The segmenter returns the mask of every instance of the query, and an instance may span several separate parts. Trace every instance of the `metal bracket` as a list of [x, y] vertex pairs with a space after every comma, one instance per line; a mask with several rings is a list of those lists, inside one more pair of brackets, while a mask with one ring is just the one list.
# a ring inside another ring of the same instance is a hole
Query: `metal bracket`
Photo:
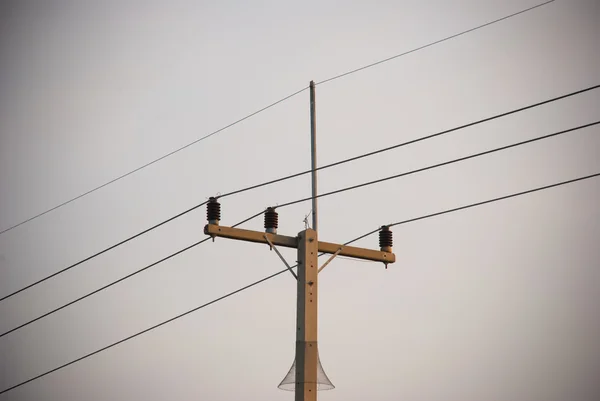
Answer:
[[272, 250], [274, 250], [279, 257], [283, 262], [285, 264], [289, 271], [294, 277], [297, 281], [298, 278], [296, 274], [275, 246], [269, 239], [265, 234], [264, 237]]
[[332, 254], [330, 258], [319, 268], [318, 273], [319, 273], [335, 258], [342, 250], [342, 248], [340, 248], [333, 254]]

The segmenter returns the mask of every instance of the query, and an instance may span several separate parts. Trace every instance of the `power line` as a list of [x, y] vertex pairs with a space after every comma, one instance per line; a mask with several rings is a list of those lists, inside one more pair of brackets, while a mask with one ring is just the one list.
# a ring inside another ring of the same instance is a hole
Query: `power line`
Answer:
[[[448, 134], [463, 129], [524, 111], [600, 88], [599, 84], [532, 104], [508, 111], [442, 131], [422, 137], [377, 150], [332, 163], [317, 168], [315, 171], [322, 170], [385, 152], [419, 142]], [[0, 302], [45, 281], [69, 270], [109, 251], [134, 239], [167, 223], [192, 211], [206, 204], [206, 202], [202, 202], [176, 215], [141, 232], [121, 241], [52, 274], [20, 289], [0, 298]], [[314, 170], [310, 169], [301, 172], [289, 175], [226, 193], [220, 196], [220, 198], [230, 196], [287, 180], [311, 173]]]
[[[550, 138], [593, 126], [599, 124], [599, 121], [568, 129], [545, 135], [511, 144], [459, 158], [402, 173], [371, 181], [351, 186], [325, 193], [316, 196], [316, 198], [324, 197], [348, 191], [367, 186], [429, 170], [475, 158], [497, 152]], [[84, 299], [89, 297], [138, 274], [194, 247], [208, 240], [210, 238], [205, 238], [158, 261], [144, 267], [91, 292], [20, 325], [1, 334], [0, 338], [57, 312]], [[312, 200], [313, 196], [281, 204], [276, 208], [280, 208], [307, 201]], [[236, 227], [261, 215], [263, 210], [233, 225]]]
[[[487, 200], [466, 205], [454, 208], [448, 209], [442, 211], [421, 216], [388, 224], [389, 227], [401, 225], [438, 216], [488, 204], [540, 191], [588, 179], [600, 176], [600, 173], [597, 173], [565, 181], [515, 193]], [[346, 245], [364, 238], [378, 232], [381, 228], [377, 228], [352, 240], [351, 242], [344, 244]]]
[[[481, 119], [425, 136], [373, 151], [335, 162], [316, 168], [315, 171], [319, 171], [343, 164], [361, 159], [402, 147], [444, 135], [467, 128], [531, 109], [547, 104], [574, 96], [593, 90], [600, 88], [600, 84], [569, 93], [521, 107], [505, 112]], [[310, 169], [247, 187], [220, 195], [219, 198], [230, 196], [294, 178], [314, 172]]]
[[389, 226], [395, 226], [429, 218], [462, 210], [487, 204], [519, 196], [536, 192], [579, 181], [599, 176], [600, 172], [586, 176], [554, 184], [552, 184], [512, 194], [484, 201], [443, 211], [419, 217], [393, 223]]
[[146, 333], [169, 323], [194, 312], [222, 300], [245, 290], [263, 282], [282, 273], [279, 272], [234, 291], [220, 297], [202, 305], [164, 321], [116, 342], [76, 359], [44, 373], [1, 391], [0, 390], [0, 395], [33, 381], [59, 370], [99, 353]]
[[189, 147], [223, 131], [248, 119], [256, 115], [305, 91], [309, 87], [305, 87], [300, 90], [293, 93], [252, 113], [229, 124], [213, 132], [195, 140], [166, 154], [155, 159], [143, 165], [117, 177], [105, 183], [55, 206], [7, 228], [0, 231], [0, 235], [53, 211], [83, 197], [120, 180], [175, 154]]
[[379, 262], [368, 260], [362, 260], [360, 259], [341, 256], [340, 256], [339, 255], [335, 257], [338, 259], [348, 260], [350, 261], [364, 263], [371, 263], [371, 264], [375, 263], [379, 263]]
[[[155, 266], [197, 246], [208, 241], [211, 237], [207, 237], [173, 253], [159, 260], [118, 279], [80, 297], [30, 320], [7, 331], [0, 334], [0, 338], [5, 336], [29, 325], [64, 309], [87, 298], [113, 286]], [[232, 226], [232, 227], [236, 227], [261, 215], [262, 211], [247, 218]]]
[[[236, 121], [211, 133], [172, 151], [141, 166], [77, 196], [33, 216], [14, 225], [0, 231], [0, 235], [53, 211], [115, 182], [120, 180], [187, 148], [195, 144], [227, 129], [272, 107], [305, 91], [308, 87], [305, 87], [300, 90], [295, 92]], [[318, 82], [316, 86], [372, 67], [435, 45], [510, 18], [548, 4], [555, 0], [550, 0], [545, 2], [509, 15], [464, 31], [396, 55], [376, 62]]]
[[440, 163], [398, 174], [367, 182], [343, 188], [318, 195], [315, 197], [309, 197], [281, 204], [282, 205], [276, 206], [279, 208], [318, 198], [324, 197], [352, 190], [367, 186], [398, 178], [436, 168], [452, 164], [474, 158], [523, 145], [550, 138], [556, 136], [572, 132], [599, 124], [600, 124], [600, 120], [595, 122], [591, 123], [553, 133], [523, 141], [500, 147], [463, 157]]
[[553, 2], [555, 0], [550, 0], [506, 16], [469, 29], [461, 32], [427, 44], [413, 49], [387, 58], [367, 65], [332, 77], [316, 83], [318, 85], [364, 70], [395, 59], [418, 51], [469, 33], [494, 24], [511, 18], [543, 6]]
[[[220, 301], [284, 273], [288, 271], [287, 268], [278, 272], [245, 286], [202, 305], [157, 324], [111, 344], [64, 364], [5, 389], [0, 391], [0, 395], [38, 379], [71, 365], [116, 346], [141, 335], [181, 318], [205, 307]], [[600, 176], [600, 173], [589, 175], [516, 193], [504, 196], [466, 205], [459, 207], [398, 222], [392, 224], [393, 226], [400, 225], [458, 211], [483, 205], [523, 195], [556, 187]], [[343, 244], [348, 245], [361, 239], [377, 232], [379, 228], [364, 235], [358, 237]]]
[[109, 251], [134, 239], [157, 228], [186, 214], [206, 204], [207, 200], [186, 210], [157, 224], [123, 240], [75, 263], [37, 281], [9, 294], [0, 298], [0, 302], [24, 291], [45, 281], [65, 272], [88, 261]]

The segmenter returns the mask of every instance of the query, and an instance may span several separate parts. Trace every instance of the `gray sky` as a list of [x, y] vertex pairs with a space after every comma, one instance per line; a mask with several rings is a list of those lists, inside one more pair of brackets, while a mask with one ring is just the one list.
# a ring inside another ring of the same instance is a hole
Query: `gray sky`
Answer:
[[[6, 228], [184, 145], [307, 85], [535, 5], [537, 1], [452, 0], [376, 2], [149, 2], [129, 1], [2, 2], [0, 17], [0, 229]], [[318, 394], [322, 400], [451, 400], [530, 401], [597, 400], [600, 393], [600, 268], [600, 178], [394, 228], [396, 264], [389, 267], [338, 259], [320, 276], [320, 358], [336, 389]], [[394, 144], [600, 83], [600, 3], [593, 0], [558, 0], [549, 5], [458, 38], [317, 87], [319, 165]], [[293, 362], [296, 282], [286, 274], [1, 396], [0, 401], [43, 400], [292, 400], [294, 395], [275, 388]], [[0, 236], [0, 297], [16, 290], [212, 196], [310, 167], [308, 97], [306, 92], [129, 177]], [[277, 256], [261, 245], [219, 240], [200, 246], [0, 340], [0, 391], [284, 268]], [[320, 240], [343, 243], [381, 225], [600, 171], [600, 129], [595, 127], [503, 152], [320, 200]], [[321, 193], [595, 121], [599, 116], [599, 90], [529, 111], [319, 173]], [[203, 238], [206, 211], [202, 209], [0, 304], [0, 331], [5, 331]], [[268, 206], [311, 195], [308, 176], [222, 200], [223, 224], [232, 225]], [[295, 236], [311, 206], [307, 203], [280, 210], [280, 233]], [[377, 248], [376, 235], [358, 242], [360, 246]], [[261, 230], [261, 218], [244, 226]]]

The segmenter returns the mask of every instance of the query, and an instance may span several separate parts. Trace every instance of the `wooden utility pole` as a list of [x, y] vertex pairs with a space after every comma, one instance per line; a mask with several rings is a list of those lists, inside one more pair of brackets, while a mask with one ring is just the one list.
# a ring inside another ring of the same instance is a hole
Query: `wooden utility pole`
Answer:
[[318, 323], [317, 307], [318, 303], [318, 266], [317, 262], [318, 248], [317, 232], [310, 228], [298, 234], [298, 267], [297, 290], [297, 313], [296, 336], [296, 368], [295, 401], [316, 401], [317, 383], [318, 349], [317, 345]]
[[318, 246], [317, 231], [318, 227], [317, 192], [316, 124], [315, 83], [311, 80], [309, 86], [310, 96], [311, 155], [312, 201], [312, 215], [313, 227], [298, 234], [298, 260], [297, 300], [296, 354], [295, 352], [296, 370], [295, 401], [317, 401], [317, 377], [318, 355], [317, 341], [318, 335]]
[[[319, 241], [317, 231], [317, 197], [316, 150], [315, 83], [310, 81], [312, 191], [312, 215], [313, 227], [300, 232], [295, 238], [277, 234], [278, 218], [275, 208], [268, 208], [265, 212], [265, 232], [240, 229], [220, 225], [220, 205], [215, 198], [211, 198], [207, 205], [208, 224], [204, 227], [205, 234], [215, 237], [220, 237], [267, 244], [276, 252], [297, 280], [297, 306], [295, 368], [295, 401], [316, 401], [318, 385], [318, 273], [338, 255], [366, 260], [382, 262], [386, 264], [395, 262], [395, 256], [392, 252], [392, 237], [388, 227], [382, 227], [380, 234], [380, 250], [366, 249]], [[277, 249], [278, 246], [297, 249], [297, 275]], [[331, 254], [321, 268], [318, 267], [318, 253]]]

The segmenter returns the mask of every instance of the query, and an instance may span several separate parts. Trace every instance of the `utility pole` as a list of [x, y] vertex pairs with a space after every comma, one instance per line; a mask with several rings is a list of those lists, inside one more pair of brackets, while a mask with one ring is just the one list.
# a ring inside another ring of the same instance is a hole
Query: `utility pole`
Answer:
[[[278, 222], [278, 214], [272, 206], [265, 211], [265, 232], [261, 232], [230, 227], [220, 225], [221, 214], [220, 205], [216, 198], [210, 198], [207, 207], [208, 224], [204, 227], [204, 233], [214, 238], [219, 237], [266, 244], [277, 254], [297, 281], [296, 351], [294, 364], [295, 370], [294, 388], [295, 392], [295, 401], [316, 401], [319, 384], [323, 384], [318, 377], [320, 365], [318, 353], [318, 273], [338, 255], [366, 260], [382, 262], [386, 265], [395, 262], [395, 256], [392, 252], [392, 234], [388, 227], [384, 226], [379, 233], [380, 251], [319, 241], [317, 231], [317, 199], [316, 152], [315, 83], [311, 80], [310, 85], [312, 192], [312, 201], [313, 227], [300, 232], [294, 237], [277, 234]], [[279, 246], [297, 249], [297, 275], [278, 250]], [[331, 254], [329, 258], [320, 268], [318, 268], [318, 253]], [[330, 389], [334, 386], [326, 379]]]

